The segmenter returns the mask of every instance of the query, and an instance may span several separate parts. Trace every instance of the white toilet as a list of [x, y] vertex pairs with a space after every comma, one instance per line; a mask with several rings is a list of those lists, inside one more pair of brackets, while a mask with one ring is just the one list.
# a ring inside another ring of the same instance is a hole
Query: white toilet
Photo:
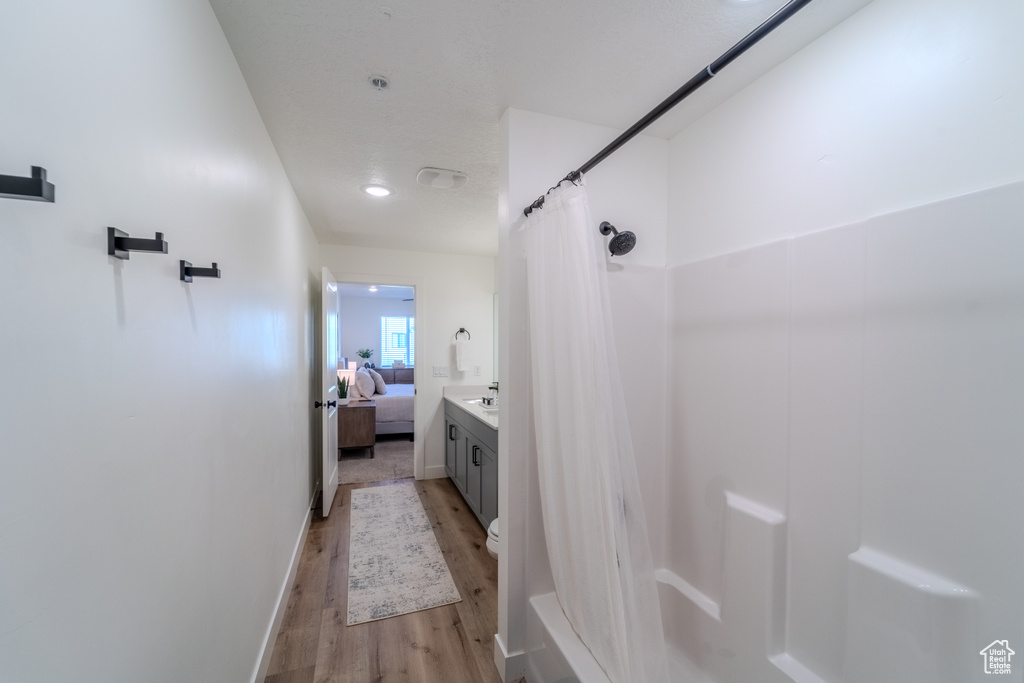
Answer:
[[487, 531], [488, 535], [486, 543], [486, 547], [489, 553], [492, 557], [497, 558], [498, 556], [499, 518], [495, 518], [490, 524]]

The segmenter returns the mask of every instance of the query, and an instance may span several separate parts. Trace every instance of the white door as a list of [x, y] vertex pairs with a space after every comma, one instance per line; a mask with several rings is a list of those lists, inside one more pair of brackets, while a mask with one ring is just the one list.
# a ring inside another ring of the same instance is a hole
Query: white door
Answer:
[[322, 268], [321, 317], [321, 399], [318, 407], [321, 411], [323, 448], [322, 477], [323, 486], [322, 513], [324, 517], [328, 517], [338, 486], [338, 445], [337, 402], [338, 398], [337, 381], [337, 366], [339, 354], [338, 315], [338, 301], [337, 284], [333, 276], [327, 268]]

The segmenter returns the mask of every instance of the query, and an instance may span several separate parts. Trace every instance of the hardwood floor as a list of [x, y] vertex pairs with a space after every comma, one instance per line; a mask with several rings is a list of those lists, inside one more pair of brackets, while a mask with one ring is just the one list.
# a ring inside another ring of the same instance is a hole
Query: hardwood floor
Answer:
[[353, 626], [346, 626], [350, 499], [352, 490], [366, 486], [389, 485], [396, 481], [340, 486], [329, 518], [314, 516], [264, 683], [501, 683], [493, 661], [493, 636], [496, 630], [497, 600], [497, 562], [485, 551], [486, 534], [449, 479], [431, 479], [415, 484], [463, 601], [454, 604]]

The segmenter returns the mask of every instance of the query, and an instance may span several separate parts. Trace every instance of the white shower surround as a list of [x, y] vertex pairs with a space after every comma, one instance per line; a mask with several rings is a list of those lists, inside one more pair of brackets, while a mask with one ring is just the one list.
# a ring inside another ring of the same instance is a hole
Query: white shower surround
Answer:
[[[1002, 34], [1021, 24], [1021, 7], [1002, 0], [967, 6], [906, 0], [880, 0], [670, 142], [641, 137], [588, 175], [595, 220], [608, 220], [666, 248], [617, 259], [626, 268], [611, 274], [617, 336], [653, 342], [642, 363], [624, 362], [628, 410], [635, 434], [660, 423], [664, 430], [637, 449], [649, 518], [656, 523], [652, 535], [669, 644], [694, 681], [763, 681], [982, 680], [980, 650], [994, 638], [1023, 643], [1024, 589], [1012, 577], [1024, 573], [1024, 548], [1006, 541], [992, 520], [1021, 519], [1024, 505], [1013, 493], [1024, 480], [1012, 450], [1024, 437], [1010, 417], [1024, 409], [1024, 371], [1014, 349], [1023, 348], [1019, 226], [1024, 208], [1024, 142], [1015, 121], [1024, 115], [1022, 85], [1009, 77], [1024, 70], [1024, 49]], [[502, 122], [510, 149], [503, 208], [514, 214], [617, 131], [510, 110]], [[561, 647], [539, 624], [537, 606], [550, 588], [537, 520], [527, 511], [503, 540], [525, 556], [504, 567], [496, 660], [506, 672], [526, 671]], [[905, 107], [872, 98], [878, 80], [855, 71], [865, 47], [933, 65], [936, 83], [915, 83], [913, 73], [888, 70], [880, 91], [890, 97], [906, 89], [918, 119], [906, 120]], [[511, 442], [502, 451], [525, 457], [525, 471], [509, 473], [508, 505], [529, 508], [535, 491], [529, 445]], [[515, 359], [516, 265], [514, 248], [503, 256], [504, 349]], [[624, 177], [655, 178], [668, 159], [668, 186], [624, 187]], [[810, 107], [833, 128], [826, 132], [794, 115]], [[835, 101], [830, 73], [839, 70], [850, 93]], [[642, 215], [662, 199], [670, 218]], [[950, 146], [927, 156], [914, 153], [943, 141]], [[970, 68], [960, 67], [956, 55], [971, 56]], [[910, 27], [913, 40], [900, 40], [901, 27]], [[872, 126], [850, 133], [867, 116]], [[889, 162], [882, 184], [877, 164]], [[666, 377], [649, 369], [667, 363]], [[547, 679], [531, 669], [531, 683]]]
[[[1024, 467], [1011, 458], [1024, 438], [1024, 426], [1004, 418], [1024, 407], [1024, 367], [1014, 361], [1024, 343], [1024, 273], [1018, 266], [1024, 243], [1018, 227], [1024, 208], [1024, 183], [1017, 183], [815, 234], [744, 250], [670, 269], [677, 358], [673, 442], [683, 457], [670, 462], [669, 480], [680, 485], [668, 505], [669, 516], [710, 521], [702, 527], [716, 551], [697, 555], [682, 550], [702, 543], [670, 528], [667, 566], [657, 570], [666, 632], [678, 681], [752, 681], [960, 683], [981, 674], [979, 651], [988, 632], [1006, 633], [1012, 644], [1023, 636], [1016, 622], [1023, 601], [1011, 578], [1020, 568], [1019, 549], [999, 545], [999, 532], [980, 527], [968, 535], [946, 535], [971, 513], [985, 519], [1013, 515]], [[603, 680], [582, 674], [593, 668], [547, 596], [531, 598], [527, 619], [530, 681]], [[888, 539], [868, 535], [857, 513], [861, 507], [886, 509]], [[789, 414], [775, 438], [771, 421], [733, 430], [727, 426], [757, 421], [765, 404]], [[928, 431], [922, 423], [932, 420], [929, 450], [900, 459], [902, 442]], [[813, 633], [820, 648], [808, 656], [792, 645]], [[892, 536], [931, 536], [931, 549], [926, 543], [890, 545]], [[906, 400], [915, 381], [934, 389], [911, 405]], [[919, 246], [926, 236], [942, 243], [924, 263]], [[892, 313], [897, 306], [912, 308], [915, 291], [920, 309], [907, 320]], [[797, 628], [803, 615], [818, 628], [805, 634]], [[1006, 475], [988, 483], [984, 473], [996, 470]], [[735, 490], [754, 491], [762, 503]], [[912, 477], [920, 487], [903, 486]]]

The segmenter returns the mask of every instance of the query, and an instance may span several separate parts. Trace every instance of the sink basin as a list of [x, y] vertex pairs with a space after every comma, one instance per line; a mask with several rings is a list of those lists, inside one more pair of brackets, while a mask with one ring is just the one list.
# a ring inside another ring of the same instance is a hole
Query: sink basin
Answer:
[[462, 400], [467, 403], [472, 404], [476, 404], [486, 413], [496, 413], [499, 411], [499, 407], [496, 405], [489, 405], [483, 404], [481, 398], [463, 398]]

